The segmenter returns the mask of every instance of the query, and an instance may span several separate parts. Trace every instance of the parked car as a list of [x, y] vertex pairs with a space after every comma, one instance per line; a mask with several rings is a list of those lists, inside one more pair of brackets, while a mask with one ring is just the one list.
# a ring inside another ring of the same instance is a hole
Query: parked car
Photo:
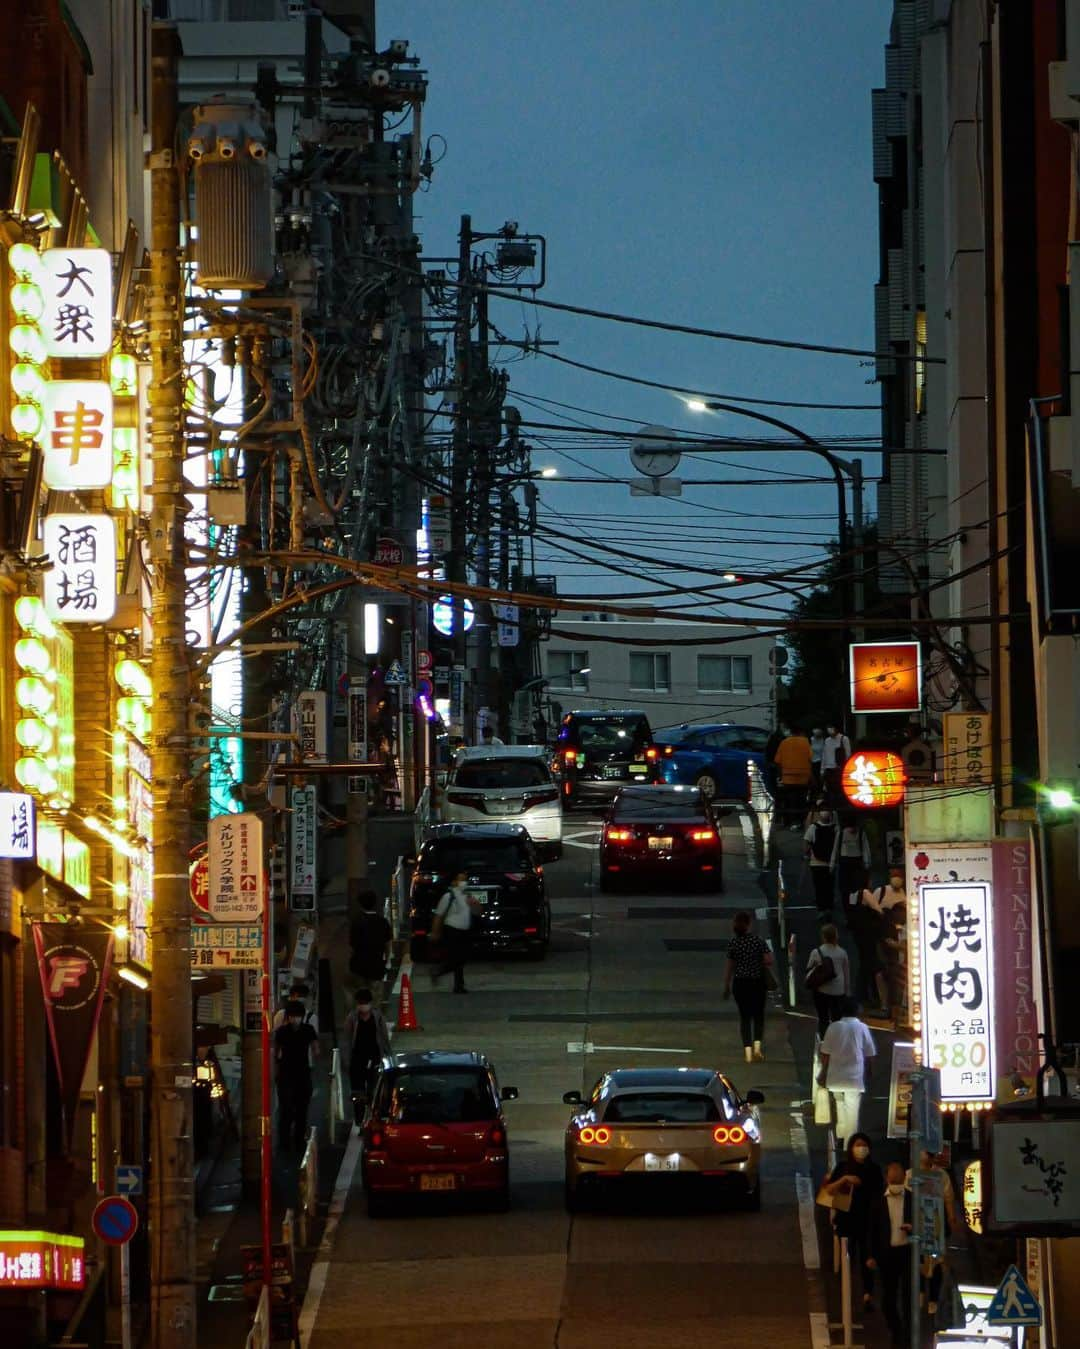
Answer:
[[673, 876], [682, 881], [696, 880], [711, 889], [722, 889], [722, 841], [715, 812], [697, 787], [663, 786], [627, 786], [619, 792], [606, 818], [601, 836], [599, 855], [600, 889], [610, 890], [616, 883]]
[[620, 788], [628, 783], [646, 783], [659, 781], [659, 751], [654, 743], [648, 719], [644, 712], [635, 710], [571, 711], [563, 718], [558, 736], [553, 767], [561, 777], [564, 807], [609, 803]]
[[441, 818], [446, 823], [482, 823], [506, 819], [524, 825], [543, 859], [554, 860], [562, 856], [562, 806], [560, 789], [550, 770], [548, 753], [543, 746], [478, 747], [460, 751], [450, 772], [442, 798]]
[[413, 1195], [481, 1195], [490, 1197], [496, 1208], [505, 1209], [509, 1203], [509, 1142], [501, 1102], [517, 1098], [516, 1088], [499, 1088], [493, 1065], [481, 1054], [431, 1050], [390, 1056], [382, 1061], [373, 1091], [370, 1111], [363, 1130], [361, 1171], [370, 1216], [383, 1216], [392, 1202]]
[[712, 1186], [736, 1195], [747, 1209], [761, 1208], [761, 1130], [756, 1107], [765, 1100], [759, 1091], [749, 1091], [744, 1099], [726, 1076], [711, 1069], [665, 1067], [615, 1070], [600, 1077], [586, 1102], [576, 1090], [564, 1094], [563, 1101], [576, 1107], [565, 1134], [565, 1198], [568, 1211], [576, 1212], [604, 1186], [625, 1186], [636, 1181], [650, 1187], [667, 1182], [693, 1187]]
[[660, 772], [665, 782], [697, 786], [707, 799], [748, 800], [750, 791], [748, 763], [753, 762], [761, 769], [764, 764], [764, 751], [770, 732], [761, 728], [724, 723], [714, 724], [684, 724], [657, 730], [654, 738], [659, 751]]
[[440, 824], [433, 827], [420, 850], [410, 888], [409, 907], [412, 960], [427, 959], [427, 939], [435, 907], [455, 875], [464, 872], [468, 878], [468, 893], [478, 906], [472, 922], [473, 946], [480, 951], [521, 949], [534, 958], [544, 958], [550, 941], [551, 915], [545, 891], [543, 870], [528, 832], [522, 824], [494, 823], [486, 824]]

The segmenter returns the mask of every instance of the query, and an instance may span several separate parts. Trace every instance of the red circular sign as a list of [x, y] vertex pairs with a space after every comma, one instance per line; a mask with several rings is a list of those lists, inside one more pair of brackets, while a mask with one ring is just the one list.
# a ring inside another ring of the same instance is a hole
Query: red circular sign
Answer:
[[194, 861], [189, 868], [189, 886], [192, 903], [203, 912], [209, 912], [209, 870], [208, 853], [204, 854]]
[[92, 1228], [96, 1235], [108, 1244], [118, 1246], [123, 1245], [130, 1241], [138, 1227], [139, 1220], [137, 1210], [127, 1199], [120, 1196], [110, 1196], [100, 1201], [93, 1210], [92, 1219]]
[[845, 764], [842, 773], [842, 789], [848, 802], [859, 808], [879, 808], [897, 805], [902, 801], [907, 780], [904, 763], [900, 756], [890, 751], [880, 750], [861, 750], [852, 754]]

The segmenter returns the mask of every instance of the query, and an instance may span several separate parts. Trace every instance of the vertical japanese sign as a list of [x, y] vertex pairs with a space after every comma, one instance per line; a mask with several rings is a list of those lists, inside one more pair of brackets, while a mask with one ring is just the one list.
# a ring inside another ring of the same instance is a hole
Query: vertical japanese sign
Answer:
[[314, 911], [317, 881], [317, 799], [315, 785], [294, 788], [291, 793], [290, 870], [290, 899], [292, 909], [302, 911]]
[[32, 860], [35, 855], [35, 822], [34, 799], [30, 794], [13, 792], [0, 792], [0, 857], [16, 860]]
[[50, 514], [45, 517], [43, 527], [43, 546], [51, 564], [44, 573], [43, 600], [47, 614], [55, 621], [103, 623], [114, 616], [116, 604], [116, 536], [114, 520], [108, 514]]
[[51, 381], [45, 387], [43, 447], [43, 480], [47, 487], [67, 491], [104, 488], [111, 483], [113, 468], [113, 395], [109, 384], [101, 381]]
[[111, 961], [114, 940], [112, 930], [105, 928], [74, 928], [64, 923], [34, 923], [33, 933], [44, 1000], [47, 1024], [59, 1082], [66, 1138], [70, 1147], [82, 1082], [93, 1038], [96, 1033]]
[[992, 887], [989, 883], [952, 882], [922, 884], [919, 894], [919, 939], [922, 994], [922, 1039], [924, 1064], [940, 1070], [942, 1102], [961, 1103], [992, 1100], [995, 1094], [994, 975], [991, 903]]
[[1039, 1020], [1035, 983], [1035, 942], [1031, 846], [1027, 839], [996, 839], [993, 843], [993, 887], [995, 920], [994, 965], [996, 977], [995, 1000], [995, 1035], [997, 1047], [997, 1100], [1014, 1101], [1019, 1096], [1034, 1096], [1035, 1076], [1040, 1065]]
[[295, 719], [295, 731], [298, 736], [298, 757], [302, 761], [327, 763], [329, 746], [328, 725], [328, 696], [324, 690], [305, 690], [297, 696]]
[[857, 714], [874, 713], [918, 712], [921, 708], [922, 676], [920, 643], [916, 641], [903, 642], [855, 643], [850, 645], [850, 687], [852, 711]]
[[993, 769], [991, 734], [991, 714], [975, 712], [945, 713], [943, 720], [944, 762], [944, 778], [947, 786], [984, 787], [992, 785]]
[[126, 791], [128, 823], [139, 843], [128, 858], [128, 899], [129, 957], [147, 967], [150, 963], [150, 933], [152, 900], [152, 868], [153, 812], [152, 767], [149, 753], [141, 743], [129, 737], [126, 746]]
[[367, 697], [365, 685], [358, 683], [350, 684], [348, 695], [348, 758], [354, 762], [365, 762], [367, 755], [367, 726], [366, 719]]
[[51, 357], [83, 358], [106, 355], [112, 347], [112, 271], [111, 256], [107, 250], [94, 248], [51, 248], [43, 253], [45, 308], [41, 323], [47, 354]]
[[264, 866], [262, 821], [256, 814], [220, 814], [209, 821], [208, 830], [209, 888], [208, 899], [209, 911], [214, 920], [235, 924], [260, 922], [263, 910]]

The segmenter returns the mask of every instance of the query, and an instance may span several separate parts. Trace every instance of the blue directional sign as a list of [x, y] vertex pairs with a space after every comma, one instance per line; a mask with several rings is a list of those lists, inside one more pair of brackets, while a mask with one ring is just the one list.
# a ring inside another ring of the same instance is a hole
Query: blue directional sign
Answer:
[[117, 1164], [115, 1171], [115, 1188], [120, 1196], [140, 1196], [143, 1192], [143, 1170], [141, 1166], [125, 1164]]
[[1042, 1313], [1038, 1302], [1015, 1263], [1006, 1272], [986, 1311], [985, 1320], [988, 1325], [1017, 1326], [1040, 1326], [1042, 1322]]

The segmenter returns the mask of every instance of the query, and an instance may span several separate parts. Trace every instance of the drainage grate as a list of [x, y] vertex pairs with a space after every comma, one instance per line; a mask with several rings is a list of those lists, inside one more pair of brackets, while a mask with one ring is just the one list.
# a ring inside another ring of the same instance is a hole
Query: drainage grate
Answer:
[[727, 913], [722, 913], [712, 908], [697, 906], [658, 906], [644, 907], [630, 906], [627, 911], [627, 918], [632, 919], [723, 921], [731, 916]]
[[706, 938], [704, 939], [664, 939], [664, 946], [668, 952], [726, 952], [729, 946], [729, 938], [720, 938], [712, 939]]

